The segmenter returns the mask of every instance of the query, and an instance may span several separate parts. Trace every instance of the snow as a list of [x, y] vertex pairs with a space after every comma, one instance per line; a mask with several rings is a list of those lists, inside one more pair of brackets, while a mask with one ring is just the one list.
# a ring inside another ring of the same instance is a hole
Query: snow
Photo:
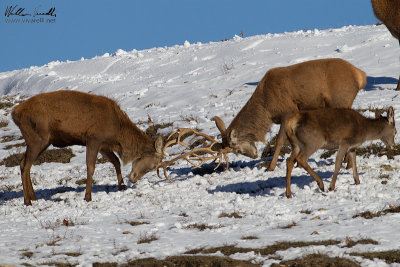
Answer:
[[[123, 176], [128, 189], [118, 192], [115, 172], [111, 164], [97, 164], [91, 203], [84, 202], [85, 187], [74, 182], [86, 177], [85, 148], [74, 146], [73, 151], [76, 155], [69, 164], [49, 163], [31, 167], [31, 175], [38, 200], [28, 207], [23, 206], [23, 195], [19, 167], [0, 167], [0, 263], [20, 266], [24, 263], [35, 265], [48, 262], [67, 262], [89, 267], [93, 262], [112, 262], [125, 263], [129, 260], [148, 257], [162, 258], [173, 255], [179, 255], [191, 249], [229, 245], [244, 247], [261, 248], [279, 241], [313, 241], [333, 239], [341, 241], [340, 245], [293, 248], [276, 252], [284, 261], [317, 252], [335, 256], [349, 257], [365, 266], [386, 266], [385, 261], [349, 256], [349, 252], [378, 251], [400, 248], [399, 214], [390, 214], [372, 219], [352, 218], [361, 211], [374, 212], [400, 205], [399, 188], [400, 156], [390, 159], [382, 157], [357, 158], [361, 184], [354, 185], [352, 171], [341, 169], [334, 192], [320, 192], [314, 180], [303, 169], [295, 168], [292, 174], [292, 199], [285, 198], [285, 160], [280, 159], [274, 173], [255, 166], [261, 160], [251, 160], [243, 156], [228, 155], [233, 166], [226, 172], [217, 172], [201, 176], [194, 174], [187, 163], [180, 162], [168, 171], [174, 183], [158, 179], [155, 172], [148, 173], [134, 185], [129, 182], [130, 165], [123, 167]], [[155, 123], [173, 122], [174, 127], [200, 128], [204, 132], [215, 136], [219, 133], [212, 119], [217, 114], [228, 124], [246, 102], [267, 70], [274, 67], [285, 66], [313, 59], [341, 57], [368, 73], [368, 83], [354, 101], [353, 108], [383, 107], [394, 106], [397, 122], [400, 114], [399, 93], [395, 89], [400, 71], [398, 41], [392, 37], [385, 26], [349, 26], [337, 29], [305, 31], [261, 35], [244, 38], [236, 36], [231, 40], [220, 42], [184, 44], [138, 51], [119, 50], [89, 59], [61, 62], [51, 62], [46, 65], [0, 73], [0, 95], [25, 98], [35, 94], [63, 89], [84, 91], [115, 98], [135, 123], [147, 122], [149, 114]], [[321, 150], [309, 159], [310, 167], [318, 172], [327, 187], [333, 172], [334, 155], [327, 159], [320, 159]], [[230, 257], [254, 261], [266, 266], [279, 261], [269, 256], [262, 256], [252, 253], [237, 253]], [[343, 248], [346, 237], [354, 240], [369, 238], [379, 241], [379, 245], [358, 245], [352, 248]], [[9, 143], [1, 143], [0, 159], [17, 152], [23, 152], [22, 148], [4, 149]], [[1, 136], [21, 134], [15, 124], [11, 123], [1, 130]], [[159, 239], [149, 243], [137, 244], [139, 238], [153, 234]], [[203, 231], [187, 228], [193, 224], [204, 224], [214, 227]], [[241, 219], [218, 217], [221, 213], [240, 213]], [[0, 120], [11, 120], [10, 114], [1, 110]], [[149, 222], [134, 227], [127, 223], [134, 221]], [[243, 240], [242, 236], [258, 236], [255, 240]], [[267, 137], [275, 134], [279, 128], [275, 125]], [[29, 257], [20, 256], [26, 251], [34, 253]], [[387, 175], [387, 184], [381, 184], [383, 175]], [[63, 221], [74, 222], [73, 226], [64, 226]], [[385, 170], [381, 165], [390, 165], [393, 170]], [[68, 252], [77, 252], [79, 256], [68, 256]], [[146, 123], [139, 125], [142, 130], [148, 127]], [[295, 222], [297, 226], [282, 228]], [[263, 144], [257, 144], [261, 153]]]

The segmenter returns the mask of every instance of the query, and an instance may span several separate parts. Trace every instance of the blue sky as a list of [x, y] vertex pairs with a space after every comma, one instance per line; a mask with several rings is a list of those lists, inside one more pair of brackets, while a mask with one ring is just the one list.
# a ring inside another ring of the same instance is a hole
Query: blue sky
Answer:
[[[40, 65], [53, 61], [77, 60], [82, 57], [89, 58], [122, 49], [127, 51], [183, 44], [185, 40], [204, 43], [229, 39], [243, 31], [244, 36], [300, 30], [334, 28], [349, 25], [365, 25], [377, 23], [369, 0], [250, 0], [246, 1], [230, 0], [204, 0], [200, 1], [184, 0], [95, 0], [0, 0], [0, 72]], [[6, 16], [6, 7], [16, 7], [14, 13], [20, 8], [25, 8], [21, 14], [46, 13], [54, 6], [56, 17], [49, 15], [39, 15], [34, 18], [43, 18], [44, 22], [34, 23], [10, 22], [5, 19], [32, 19], [33, 16]], [[54, 19], [50, 23], [46, 23], [46, 19]]]

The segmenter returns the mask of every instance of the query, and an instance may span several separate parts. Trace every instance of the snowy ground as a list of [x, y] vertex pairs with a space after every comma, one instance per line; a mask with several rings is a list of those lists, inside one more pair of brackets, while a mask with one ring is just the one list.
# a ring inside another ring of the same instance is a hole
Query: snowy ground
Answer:
[[[17, 265], [62, 262], [87, 266], [94, 262], [112, 262], [123, 263], [133, 259], [151, 257], [162, 258], [172, 255], [179, 255], [191, 249], [229, 245], [241, 247], [260, 248], [282, 241], [305, 241], [338, 240], [341, 244], [328, 246], [311, 246], [278, 251], [274, 255], [264, 256], [251, 252], [233, 254], [232, 258], [249, 260], [267, 266], [275, 262], [296, 258], [312, 253], [320, 253], [353, 259], [365, 266], [386, 266], [383, 260], [370, 260], [349, 255], [349, 252], [382, 251], [400, 248], [399, 212], [370, 219], [352, 217], [363, 211], [377, 212], [400, 204], [400, 156], [390, 160], [384, 157], [357, 158], [361, 184], [355, 186], [351, 171], [341, 170], [334, 192], [321, 193], [312, 178], [303, 169], [295, 168], [292, 175], [292, 199], [285, 198], [285, 161], [281, 158], [275, 171], [267, 172], [254, 166], [261, 161], [230, 154], [230, 161], [237, 164], [228, 171], [196, 176], [184, 161], [171, 168], [170, 176], [175, 182], [159, 180], [154, 171], [146, 175], [134, 186], [128, 180], [129, 166], [124, 167], [123, 172], [127, 190], [117, 191], [117, 181], [112, 164], [97, 164], [94, 178], [98, 183], [93, 187], [92, 202], [84, 202], [84, 186], [74, 182], [86, 177], [85, 148], [76, 146], [72, 149], [76, 155], [69, 164], [47, 163], [32, 167], [31, 174], [38, 199], [29, 207], [24, 206], [19, 167], [0, 166], [0, 263]], [[126, 52], [121, 50], [93, 58], [70, 62], [52, 62], [44, 66], [0, 73], [0, 96], [25, 97], [43, 92], [65, 89], [84, 91], [107, 96], [116, 99], [131, 118], [143, 130], [147, 128], [148, 115], [157, 123], [173, 122], [173, 126], [162, 131], [167, 132], [176, 127], [196, 127], [211, 135], [217, 135], [218, 131], [211, 119], [216, 115], [222, 117], [228, 124], [246, 102], [267, 70], [271, 68], [319, 58], [341, 57], [368, 73], [368, 85], [358, 95], [352, 107], [359, 108], [394, 106], [396, 121], [400, 120], [400, 93], [394, 90], [400, 70], [398, 41], [393, 38], [384, 26], [350, 27], [337, 29], [262, 35], [245, 38], [236, 37], [224, 42], [188, 44]], [[333, 171], [334, 156], [321, 160], [320, 151], [310, 158], [310, 166], [319, 173], [327, 188]], [[343, 248], [346, 238], [352, 240], [368, 238], [375, 240], [378, 244], [357, 245], [351, 248]], [[23, 148], [4, 149], [8, 145], [23, 141], [0, 143], [0, 160], [15, 152], [24, 152]], [[0, 136], [20, 135], [18, 128], [11, 121], [8, 126], [1, 128]], [[0, 120], [10, 120], [10, 114], [4, 108], [0, 113]], [[149, 243], [137, 243], [143, 238], [153, 236], [158, 239]], [[243, 218], [219, 217], [223, 213], [230, 214], [235, 212]], [[212, 228], [202, 231], [189, 227], [196, 224]], [[134, 227], [127, 222], [149, 222]], [[243, 239], [244, 236], [254, 236], [258, 239]], [[276, 134], [277, 125], [271, 131]]]

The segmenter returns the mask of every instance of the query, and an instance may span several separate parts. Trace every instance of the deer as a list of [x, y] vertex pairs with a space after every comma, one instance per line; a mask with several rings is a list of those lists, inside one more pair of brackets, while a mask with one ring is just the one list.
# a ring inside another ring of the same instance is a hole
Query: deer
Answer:
[[287, 160], [286, 185], [286, 198], [292, 198], [290, 186], [291, 180], [291, 174], [295, 161], [310, 174], [317, 183], [321, 191], [324, 191], [324, 185], [322, 180], [315, 171], [314, 172], [307, 162], [308, 158], [320, 148], [329, 149], [338, 149], [335, 164], [335, 168], [329, 188], [330, 192], [334, 190], [337, 177], [345, 154], [348, 153], [352, 164], [353, 174], [354, 180], [356, 185], [360, 184], [356, 163], [356, 148], [367, 141], [379, 139], [388, 147], [392, 149], [394, 145], [394, 138], [397, 132], [395, 127], [394, 108], [389, 106], [386, 117], [366, 118], [356, 111], [351, 109], [334, 109], [330, 108], [314, 110], [301, 111], [290, 116], [283, 122], [284, 131], [291, 145], [292, 151], [290, 156]]
[[30, 170], [33, 163], [43, 151], [51, 145], [58, 147], [64, 147], [74, 145], [86, 146], [86, 157], [87, 173], [86, 190], [84, 198], [87, 202], [91, 201], [92, 178], [94, 173], [97, 156], [99, 152], [112, 163], [116, 171], [118, 182], [118, 189], [122, 191], [125, 187], [122, 177], [119, 157], [124, 164], [132, 162], [132, 171], [129, 178], [133, 184], [147, 173], [156, 169], [163, 159], [163, 136], [158, 136], [155, 141], [137, 127], [121, 109], [115, 101], [106, 97], [77, 91], [62, 90], [58, 91], [38, 94], [19, 104], [12, 111], [12, 119], [19, 128], [27, 145], [26, 150], [20, 165], [25, 205], [32, 205], [31, 200], [37, 200], [30, 177]]
[[[233, 153], [241, 154], [254, 159], [259, 156], [254, 142], [265, 142], [266, 134], [269, 130], [272, 123], [280, 124], [289, 115], [300, 110], [327, 108], [350, 108], [359, 90], [366, 86], [366, 73], [344, 60], [337, 58], [328, 58], [308, 61], [289, 66], [270, 69], [264, 76], [247, 102], [232, 121], [227, 129], [221, 117], [215, 116], [214, 119], [217, 127], [221, 134], [223, 147], [231, 147]], [[266, 171], [271, 171], [275, 169], [280, 151], [286, 138], [283, 131], [279, 131], [272, 160]]]
[[[400, 1], [396, 0], [371, 0], [372, 5], [375, 16], [384, 23], [387, 28], [394, 38], [398, 39], [400, 45]], [[400, 76], [399, 78], [396, 90], [400, 90]]]

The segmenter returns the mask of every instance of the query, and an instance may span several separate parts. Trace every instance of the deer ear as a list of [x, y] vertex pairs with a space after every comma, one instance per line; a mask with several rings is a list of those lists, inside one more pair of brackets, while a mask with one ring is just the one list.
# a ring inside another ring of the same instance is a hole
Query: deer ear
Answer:
[[230, 141], [235, 144], [239, 143], [238, 142], [238, 138], [237, 133], [235, 129], [233, 129], [229, 134]]
[[161, 135], [159, 135], [155, 141], [154, 147], [155, 147], [156, 152], [161, 153], [162, 153], [163, 143], [163, 136]]
[[224, 122], [220, 117], [216, 116], [215, 115], [214, 119], [217, 127], [221, 133], [222, 136], [225, 136], [226, 134], [226, 127]]
[[394, 115], [394, 111], [393, 107], [389, 107], [388, 111], [387, 112], [387, 118], [390, 125], [394, 125], [395, 123]]

